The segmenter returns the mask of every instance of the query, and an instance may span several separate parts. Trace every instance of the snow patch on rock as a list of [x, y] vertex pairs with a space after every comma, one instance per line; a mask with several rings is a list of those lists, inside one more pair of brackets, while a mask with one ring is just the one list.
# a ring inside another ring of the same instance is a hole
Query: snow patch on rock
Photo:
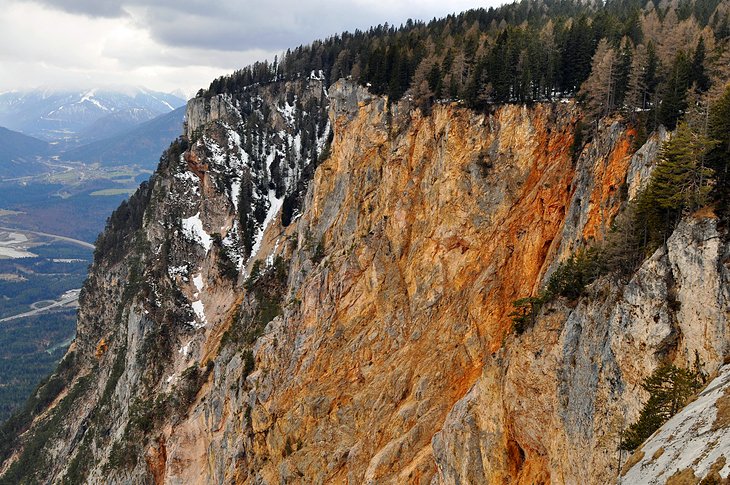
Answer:
[[202, 275], [199, 273], [193, 277], [193, 282], [198, 292], [202, 291], [202, 290], [204, 286]]
[[207, 325], [207, 321], [204, 308], [203, 302], [199, 300], [198, 301], [194, 301], [191, 305], [194, 312], [199, 322], [191, 322], [191, 325], [196, 328], [201, 328]]
[[196, 195], [200, 195], [199, 188], [199, 178], [195, 174], [191, 172], [186, 170], [186, 171], [174, 174], [174, 177], [181, 182], [187, 187]]
[[277, 198], [274, 190], [269, 190], [268, 196], [269, 202], [269, 208], [261, 228], [257, 233], [254, 240], [254, 244], [252, 248], [250, 259], [251, 260], [255, 257], [260, 249], [263, 239], [264, 234], [269, 225], [282, 207], [284, 198], [279, 199]]
[[189, 272], [189, 266], [186, 264], [182, 265], [176, 266], [168, 266], [168, 273], [169, 277], [173, 279], [177, 276], [181, 276], [186, 277]]
[[183, 233], [188, 240], [198, 243], [208, 252], [212, 245], [212, 239], [208, 233], [204, 230], [202, 222], [200, 218], [200, 211], [193, 216], [182, 220], [182, 227]]

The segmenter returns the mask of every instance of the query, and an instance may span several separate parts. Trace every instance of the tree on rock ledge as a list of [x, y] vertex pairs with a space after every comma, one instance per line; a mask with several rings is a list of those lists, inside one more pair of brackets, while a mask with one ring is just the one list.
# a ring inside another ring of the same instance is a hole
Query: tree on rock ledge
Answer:
[[662, 425], [683, 408], [691, 397], [701, 388], [701, 379], [698, 370], [681, 369], [671, 364], [663, 364], [654, 371], [651, 376], [646, 378], [642, 386], [651, 395], [641, 411], [638, 421], [631, 425], [623, 435], [621, 446], [622, 449], [631, 451], [636, 449]]

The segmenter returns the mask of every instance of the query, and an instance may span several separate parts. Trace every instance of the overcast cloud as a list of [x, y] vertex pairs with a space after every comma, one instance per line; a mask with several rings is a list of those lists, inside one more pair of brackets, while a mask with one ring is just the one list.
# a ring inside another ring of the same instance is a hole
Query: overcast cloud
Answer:
[[500, 0], [454, 0], [447, 2], [435, 0], [379, 0], [375, 1], [299, 0], [252, 1], [248, 0], [0, 0], [0, 90], [21, 89], [38, 86], [61, 87], [82, 87], [120, 85], [138, 85], [164, 91], [181, 91], [189, 96], [199, 88], [207, 86], [213, 78], [296, 46], [346, 30], [363, 29], [386, 22], [397, 25], [410, 18], [425, 20], [477, 7], [497, 6]]

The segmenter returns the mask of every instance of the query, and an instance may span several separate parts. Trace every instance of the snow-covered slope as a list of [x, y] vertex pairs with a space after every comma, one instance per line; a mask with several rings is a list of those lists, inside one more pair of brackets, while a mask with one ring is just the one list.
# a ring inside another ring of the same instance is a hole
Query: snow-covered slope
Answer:
[[730, 474], [730, 365], [724, 365], [717, 376], [697, 398], [661, 427], [634, 455], [628, 463], [630, 467], [621, 478], [621, 484], [662, 484], [674, 481], [685, 483], [696, 483], [707, 477], [710, 483], [720, 483], [718, 478], [727, 479]]

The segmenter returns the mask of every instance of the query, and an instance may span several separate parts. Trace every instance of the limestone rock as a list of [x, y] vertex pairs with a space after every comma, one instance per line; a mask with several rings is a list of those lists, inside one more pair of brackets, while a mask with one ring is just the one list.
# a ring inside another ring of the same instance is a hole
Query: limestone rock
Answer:
[[[12, 437], [14, 453], [3, 464], [5, 473], [39, 445], [47, 465], [37, 472], [38, 481], [80, 480], [89, 483], [445, 483], [610, 483], [619, 477], [619, 432], [637, 417], [645, 397], [639, 383], [665, 358], [686, 367], [699, 355], [708, 373], [716, 372], [728, 354], [728, 246], [716, 219], [709, 213], [686, 218], [665, 245], [648, 258], [628, 282], [602, 277], [577, 302], [556, 301], [542, 310], [533, 328], [516, 336], [509, 316], [514, 299], [535, 294], [562, 259], [604, 237], [628, 197], [646, 182], [664, 134], [659, 132], [634, 154], [632, 132], [618, 119], [606, 119], [575, 162], [570, 151], [581, 110], [572, 102], [528, 106], [502, 105], [485, 115], [453, 104], [437, 104], [427, 117], [405, 100], [394, 105], [347, 80], [325, 88], [320, 79], [302, 79], [189, 102], [186, 138], [170, 148], [153, 179], [112, 218], [80, 301], [78, 337], [58, 375], [61, 392], [34, 417], [27, 434]], [[32, 440], [48, 435], [43, 445]]]

